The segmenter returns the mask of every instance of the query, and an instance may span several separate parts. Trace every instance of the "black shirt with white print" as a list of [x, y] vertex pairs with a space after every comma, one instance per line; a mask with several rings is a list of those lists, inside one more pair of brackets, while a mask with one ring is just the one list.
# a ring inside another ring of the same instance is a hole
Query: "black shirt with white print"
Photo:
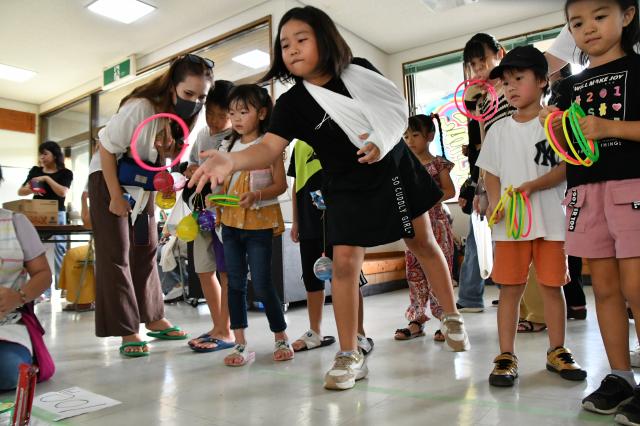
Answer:
[[[636, 121], [640, 120], [640, 55], [626, 56], [597, 67], [586, 69], [579, 74], [566, 78], [558, 89], [557, 107], [563, 110], [568, 109], [573, 101], [578, 103], [587, 114], [610, 120]], [[567, 164], [567, 183], [569, 188], [584, 184], [616, 180], [640, 178], [640, 166], [636, 163], [640, 158], [640, 142], [636, 142], [617, 138], [606, 138], [599, 141], [600, 158], [590, 167]], [[577, 152], [585, 158], [578, 144], [574, 142]]]

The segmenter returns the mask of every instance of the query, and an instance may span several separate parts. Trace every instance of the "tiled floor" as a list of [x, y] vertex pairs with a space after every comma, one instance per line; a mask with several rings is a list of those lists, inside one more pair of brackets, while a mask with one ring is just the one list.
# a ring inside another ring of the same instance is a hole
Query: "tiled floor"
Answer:
[[[489, 388], [487, 380], [497, 348], [496, 309], [490, 307], [482, 314], [464, 314], [472, 344], [472, 351], [456, 354], [445, 351], [430, 339], [438, 324], [431, 322], [427, 328], [428, 337], [402, 342], [392, 340], [393, 330], [404, 325], [403, 312], [409, 296], [405, 290], [365, 298], [365, 323], [368, 334], [375, 339], [375, 348], [368, 361], [370, 375], [352, 390], [343, 392], [326, 391], [322, 387], [322, 377], [332, 360], [337, 346], [297, 354], [292, 362], [276, 363], [271, 360], [272, 340], [263, 313], [251, 313], [248, 341], [257, 354], [254, 364], [244, 368], [227, 368], [222, 363], [225, 352], [197, 354], [188, 349], [184, 341], [158, 341], [152, 343], [152, 354], [149, 358], [125, 359], [118, 354], [119, 339], [97, 339], [93, 332], [93, 313], [62, 313], [58, 301], [37, 306], [39, 315], [48, 331], [47, 339], [57, 364], [57, 373], [51, 381], [37, 385], [37, 394], [77, 386], [122, 401], [122, 405], [69, 419], [56, 424], [103, 425], [397, 425], [575, 425], [613, 423], [612, 417], [589, 414], [581, 410], [579, 400], [597, 386], [608, 368], [594, 313], [591, 290], [587, 287], [590, 309], [587, 321], [570, 321], [568, 325], [568, 345], [590, 374], [586, 382], [568, 382], [545, 370], [546, 333], [519, 335], [516, 354], [520, 357], [520, 382], [512, 389]], [[204, 332], [210, 328], [208, 309], [202, 304], [197, 310], [185, 304], [167, 306], [167, 317], [193, 334]], [[298, 306], [287, 313], [290, 337], [296, 337], [307, 329], [306, 308]], [[325, 333], [336, 335], [331, 306], [325, 306]], [[488, 287], [486, 297], [487, 304], [497, 296], [495, 287]], [[0, 399], [12, 398], [12, 394], [3, 394]]]

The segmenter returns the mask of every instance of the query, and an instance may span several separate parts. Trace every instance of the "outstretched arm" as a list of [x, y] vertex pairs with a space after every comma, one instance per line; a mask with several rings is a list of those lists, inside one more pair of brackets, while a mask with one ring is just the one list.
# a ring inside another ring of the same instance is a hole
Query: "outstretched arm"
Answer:
[[267, 133], [264, 137], [261, 143], [256, 144], [242, 151], [233, 153], [227, 153], [215, 150], [206, 151], [200, 154], [201, 158], [208, 158], [194, 173], [189, 182], [189, 187], [197, 186], [196, 191], [200, 192], [208, 182], [214, 187], [223, 183], [227, 176], [236, 171], [263, 169], [270, 167], [273, 162], [281, 155], [288, 143], [286, 139], [271, 133]]

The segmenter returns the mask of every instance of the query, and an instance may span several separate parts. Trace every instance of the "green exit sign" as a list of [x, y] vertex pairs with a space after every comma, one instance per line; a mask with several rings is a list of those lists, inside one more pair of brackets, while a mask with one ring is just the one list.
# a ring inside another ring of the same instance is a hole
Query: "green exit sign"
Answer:
[[130, 57], [125, 60], [117, 64], [107, 68], [103, 70], [103, 88], [114, 84], [128, 77], [127, 81], [130, 77], [135, 76], [135, 62], [133, 57]]

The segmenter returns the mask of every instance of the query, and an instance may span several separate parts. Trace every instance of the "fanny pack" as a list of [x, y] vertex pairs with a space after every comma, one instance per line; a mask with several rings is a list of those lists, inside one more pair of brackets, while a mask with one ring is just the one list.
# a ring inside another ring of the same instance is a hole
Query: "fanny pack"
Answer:
[[[135, 186], [144, 188], [145, 190], [152, 191], [154, 190], [153, 179], [157, 172], [143, 169], [131, 158], [125, 155], [118, 161], [117, 165], [118, 179], [120, 184], [124, 186]], [[145, 161], [145, 164], [151, 166], [155, 166], [151, 163]]]

